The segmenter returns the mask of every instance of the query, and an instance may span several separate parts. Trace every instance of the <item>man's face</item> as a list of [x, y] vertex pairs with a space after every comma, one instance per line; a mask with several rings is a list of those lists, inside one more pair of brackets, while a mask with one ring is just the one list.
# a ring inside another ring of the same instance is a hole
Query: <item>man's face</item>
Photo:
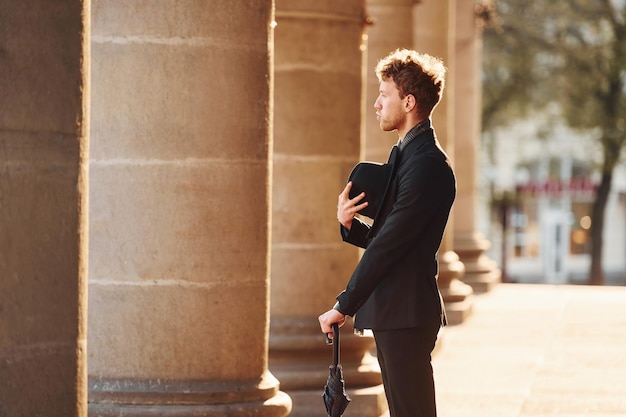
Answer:
[[404, 110], [405, 100], [400, 98], [400, 93], [395, 83], [392, 79], [381, 80], [379, 87], [379, 95], [374, 104], [376, 111], [376, 116], [382, 130], [385, 131], [392, 131], [401, 127], [405, 122], [406, 118], [406, 114]]

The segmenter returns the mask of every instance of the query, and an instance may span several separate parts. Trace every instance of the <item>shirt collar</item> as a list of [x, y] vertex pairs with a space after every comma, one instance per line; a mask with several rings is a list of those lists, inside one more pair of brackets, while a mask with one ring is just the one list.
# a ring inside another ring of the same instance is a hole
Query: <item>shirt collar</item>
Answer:
[[425, 119], [412, 128], [407, 133], [403, 138], [399, 140], [398, 145], [400, 152], [411, 142], [418, 136], [425, 131], [431, 128], [431, 123], [430, 119]]

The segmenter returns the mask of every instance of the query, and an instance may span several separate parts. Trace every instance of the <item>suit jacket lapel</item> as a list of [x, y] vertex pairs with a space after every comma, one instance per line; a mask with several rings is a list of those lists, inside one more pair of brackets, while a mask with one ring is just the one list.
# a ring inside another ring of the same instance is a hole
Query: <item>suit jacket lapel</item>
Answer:
[[398, 145], [394, 145], [390, 153], [387, 163], [391, 168], [390, 176], [388, 182], [384, 197], [380, 206], [373, 220], [372, 227], [371, 227], [367, 237], [372, 239], [376, 234], [380, 227], [381, 220], [377, 222], [377, 219], [381, 218], [381, 213], [383, 213], [383, 208], [389, 197], [395, 177], [400, 160], [400, 151]]

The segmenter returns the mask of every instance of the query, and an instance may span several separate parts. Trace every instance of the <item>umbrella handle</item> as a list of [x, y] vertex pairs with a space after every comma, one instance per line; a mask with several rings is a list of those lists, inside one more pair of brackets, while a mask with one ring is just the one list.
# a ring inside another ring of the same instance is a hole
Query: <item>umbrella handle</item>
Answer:
[[[338, 323], [333, 323], [332, 325], [331, 323], [331, 328], [333, 331], [333, 335], [339, 333], [338, 327], [339, 329]], [[327, 345], [332, 345], [333, 343], [333, 339], [329, 337], [330, 333], [326, 333], [325, 336], [325, 341]]]
[[333, 336], [333, 341], [332, 339], [333, 347], [333, 363], [335, 367], [336, 368], [339, 362], [339, 350], [340, 334], [339, 325], [338, 323], [334, 323], [332, 324]]

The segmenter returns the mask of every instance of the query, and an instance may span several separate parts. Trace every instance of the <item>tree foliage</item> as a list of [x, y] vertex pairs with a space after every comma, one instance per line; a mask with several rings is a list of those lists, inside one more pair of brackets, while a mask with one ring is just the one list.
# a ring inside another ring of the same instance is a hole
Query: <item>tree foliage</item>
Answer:
[[496, 17], [484, 33], [483, 100], [483, 127], [488, 131], [551, 103], [559, 104], [566, 121], [572, 128], [597, 131], [597, 141], [602, 151], [600, 168], [601, 179], [592, 210], [592, 244], [589, 283], [602, 284], [604, 280], [601, 263], [603, 251], [602, 242], [606, 205], [611, 187], [613, 172], [620, 159], [622, 149], [626, 141], [626, 0], [496, 0]]

